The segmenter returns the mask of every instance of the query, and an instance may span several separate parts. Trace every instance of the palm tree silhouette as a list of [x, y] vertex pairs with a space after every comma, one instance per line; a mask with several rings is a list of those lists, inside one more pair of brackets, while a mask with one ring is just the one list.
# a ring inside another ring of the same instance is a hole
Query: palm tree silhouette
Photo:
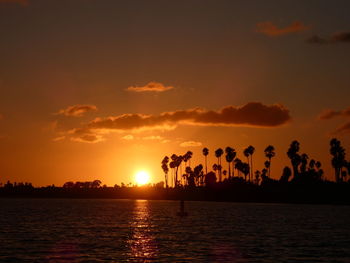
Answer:
[[[217, 157], [218, 161], [218, 168], [220, 164], [220, 167], [222, 167], [221, 164], [221, 157], [223, 153], [223, 150], [220, 148], [218, 148], [215, 152], [215, 156]], [[221, 169], [219, 169], [219, 182], [221, 182]]]
[[226, 160], [228, 164], [228, 174], [230, 180], [231, 177], [231, 164], [235, 157], [236, 157], [236, 153], [234, 149], [230, 147], [226, 147], [225, 150], [226, 155], [225, 156]]
[[251, 176], [252, 181], [253, 179], [253, 160], [252, 158], [255, 151], [255, 149], [251, 144], [249, 147], [248, 145], [248, 149], [250, 156], [250, 168], [251, 168], [249, 176]]
[[172, 160], [172, 162], [170, 164], [171, 167], [175, 169], [174, 188], [175, 187], [178, 185], [178, 171], [179, 167], [181, 164], [183, 160], [183, 158], [180, 154], [179, 156], [175, 154], [174, 154], [170, 157]]
[[205, 147], [206, 148], [203, 148], [202, 152], [205, 158], [205, 169], [206, 175], [208, 173], [207, 168], [207, 157], [209, 153], [209, 149]]
[[162, 164], [161, 166], [165, 175], [165, 183], [167, 189], [168, 187], [168, 174], [169, 170], [168, 166], [169, 158], [168, 156], [165, 156], [162, 161], [161, 164]]
[[305, 153], [301, 155], [301, 161], [300, 159], [301, 163], [300, 170], [302, 175], [305, 175], [307, 165], [308, 161], [309, 158], [307, 154], [305, 154]]
[[215, 162], [212, 167], [212, 168], [215, 173], [216, 174], [217, 174], [218, 166]]
[[270, 177], [271, 169], [271, 160], [275, 155], [275, 150], [274, 146], [270, 145], [266, 147], [264, 151], [265, 155], [268, 159], [269, 163], [268, 172], [268, 177]]
[[345, 149], [341, 146], [341, 142], [335, 138], [333, 138], [332, 140], [331, 138], [330, 144], [331, 148], [330, 149], [330, 153], [333, 157], [331, 162], [333, 167], [335, 170], [335, 176], [336, 182], [340, 182], [341, 178], [340, 177], [342, 171], [342, 167], [345, 166]]
[[183, 161], [185, 162], [185, 166], [187, 166], [187, 162], [189, 162], [189, 167], [191, 167], [190, 160], [192, 158], [193, 152], [189, 151], [187, 151], [183, 156]]
[[287, 156], [291, 159], [291, 163], [292, 165], [294, 178], [297, 178], [299, 174], [298, 166], [300, 165], [301, 161], [301, 157], [298, 153], [300, 148], [300, 145], [298, 141], [294, 140], [290, 145], [290, 146], [287, 152]]
[[238, 158], [237, 157], [234, 161], [234, 167], [238, 172], [238, 176], [239, 178], [240, 174], [242, 166], [242, 161]]

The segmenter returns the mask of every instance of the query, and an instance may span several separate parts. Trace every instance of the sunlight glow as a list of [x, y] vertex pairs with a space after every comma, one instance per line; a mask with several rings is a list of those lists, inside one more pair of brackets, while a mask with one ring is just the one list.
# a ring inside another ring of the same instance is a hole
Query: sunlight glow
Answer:
[[149, 183], [150, 179], [150, 176], [148, 172], [143, 170], [142, 171], [138, 171], [135, 175], [135, 180], [138, 185], [143, 185]]

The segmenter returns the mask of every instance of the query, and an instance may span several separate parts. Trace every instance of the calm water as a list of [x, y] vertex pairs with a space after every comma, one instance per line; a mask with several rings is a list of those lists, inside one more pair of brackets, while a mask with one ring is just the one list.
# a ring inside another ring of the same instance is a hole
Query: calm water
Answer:
[[179, 206], [178, 202], [166, 201], [100, 200], [86, 200], [0, 199], [0, 262], [126, 262], [274, 262], [350, 262], [350, 207], [342, 206], [324, 206], [302, 205], [223, 203], [199, 202], [186, 202], [186, 209], [189, 213], [189, 217], [183, 218], [176, 216]]

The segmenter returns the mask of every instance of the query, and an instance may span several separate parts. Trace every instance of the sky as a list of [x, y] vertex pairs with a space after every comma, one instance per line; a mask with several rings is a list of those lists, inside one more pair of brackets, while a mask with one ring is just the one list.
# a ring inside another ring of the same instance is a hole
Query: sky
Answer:
[[254, 0], [249, 1], [199, 0], [177, 1], [55, 0], [0, 0], [0, 181], [32, 182], [35, 186], [62, 185], [68, 181], [91, 181], [98, 178], [106, 185], [134, 182], [135, 172], [142, 170], [150, 172], [152, 184], [164, 179], [160, 164], [165, 155], [182, 154], [189, 150], [193, 152], [192, 165], [203, 163], [202, 148], [208, 146], [210, 167], [215, 161], [214, 152], [218, 147], [232, 146], [243, 160], [243, 149], [249, 145], [255, 146], [254, 170], [264, 168], [264, 150], [267, 145], [273, 145], [277, 151], [271, 165], [271, 177], [278, 179], [284, 166], [291, 165], [286, 153], [292, 140], [299, 140], [302, 153], [306, 153], [312, 158], [321, 161], [327, 179], [335, 179], [330, 165], [329, 142], [332, 137], [340, 139], [346, 150], [350, 150], [350, 73], [350, 30], [349, 1], [313, 0], [306, 1]]

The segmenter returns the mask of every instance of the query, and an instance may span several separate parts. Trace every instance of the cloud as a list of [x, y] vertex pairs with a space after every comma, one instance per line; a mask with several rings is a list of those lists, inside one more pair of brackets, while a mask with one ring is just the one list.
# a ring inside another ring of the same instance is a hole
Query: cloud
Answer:
[[67, 136], [60, 136], [53, 139], [54, 143], [55, 142], [64, 140], [66, 137]]
[[27, 6], [29, 3], [29, 1], [27, 0], [0, 0], [0, 4], [3, 3], [14, 3], [19, 4], [23, 6]]
[[329, 109], [325, 110], [320, 114], [318, 118], [321, 120], [334, 119], [332, 118], [339, 117], [350, 117], [350, 107], [347, 108], [343, 110], [337, 111]]
[[62, 109], [55, 114], [57, 115], [61, 115], [73, 117], [80, 117], [84, 115], [84, 114], [88, 112], [97, 111], [97, 107], [94, 105], [73, 105], [75, 106], [70, 106], [65, 109]]
[[341, 134], [350, 133], [350, 122], [347, 122], [345, 123], [336, 129], [332, 134]]
[[120, 139], [126, 140], [130, 141], [128, 140], [133, 140], [134, 138], [134, 136], [129, 134], [124, 136]]
[[173, 129], [180, 125], [211, 126], [233, 126], [256, 127], [277, 127], [287, 123], [291, 120], [289, 110], [282, 105], [278, 104], [270, 105], [265, 105], [259, 102], [250, 102], [242, 106], [227, 106], [218, 111], [211, 110], [207, 110], [199, 108], [169, 112], [164, 112], [158, 115], [130, 114], [125, 114], [102, 118], [97, 118], [80, 128], [73, 129], [69, 133], [74, 137], [79, 137], [87, 135], [102, 134], [115, 131], [120, 132], [131, 131], [138, 132], [146, 130], [166, 130]]
[[155, 82], [150, 82], [144, 86], [131, 86], [126, 89], [127, 91], [136, 92], [162, 92], [173, 89], [175, 87], [171, 86], [165, 86], [161, 83]]
[[[346, 108], [338, 111], [329, 109], [323, 111], [318, 117], [318, 119], [323, 120], [327, 120], [337, 118], [337, 117], [350, 118], [350, 107], [348, 107]], [[347, 122], [343, 124], [330, 134], [333, 134], [331, 135], [348, 133], [350, 132], [350, 122]]]
[[154, 136], [153, 134], [152, 136], [148, 136], [142, 137], [142, 140], [163, 140], [164, 138], [158, 135]]
[[317, 35], [315, 35], [307, 39], [306, 40], [307, 43], [314, 44], [327, 44], [346, 43], [350, 43], [350, 32], [337, 32], [339, 33], [335, 33], [328, 37], [321, 37]]
[[274, 37], [275, 36], [280, 36], [289, 34], [294, 33], [305, 31], [311, 28], [309, 27], [311, 26], [307, 26], [302, 23], [303, 22], [297, 21], [296, 21], [292, 23], [288, 26], [283, 28], [280, 28], [270, 21], [265, 21], [267, 22], [260, 22], [256, 24], [256, 31], [265, 35]]
[[101, 135], [95, 134], [91, 134], [91, 133], [89, 134], [82, 134], [81, 136], [77, 136], [71, 137], [71, 140], [76, 142], [91, 143], [97, 143], [105, 140], [104, 139]]
[[201, 142], [193, 141], [186, 141], [179, 144], [181, 145], [179, 146], [184, 147], [198, 147], [202, 146], [202, 143]]

